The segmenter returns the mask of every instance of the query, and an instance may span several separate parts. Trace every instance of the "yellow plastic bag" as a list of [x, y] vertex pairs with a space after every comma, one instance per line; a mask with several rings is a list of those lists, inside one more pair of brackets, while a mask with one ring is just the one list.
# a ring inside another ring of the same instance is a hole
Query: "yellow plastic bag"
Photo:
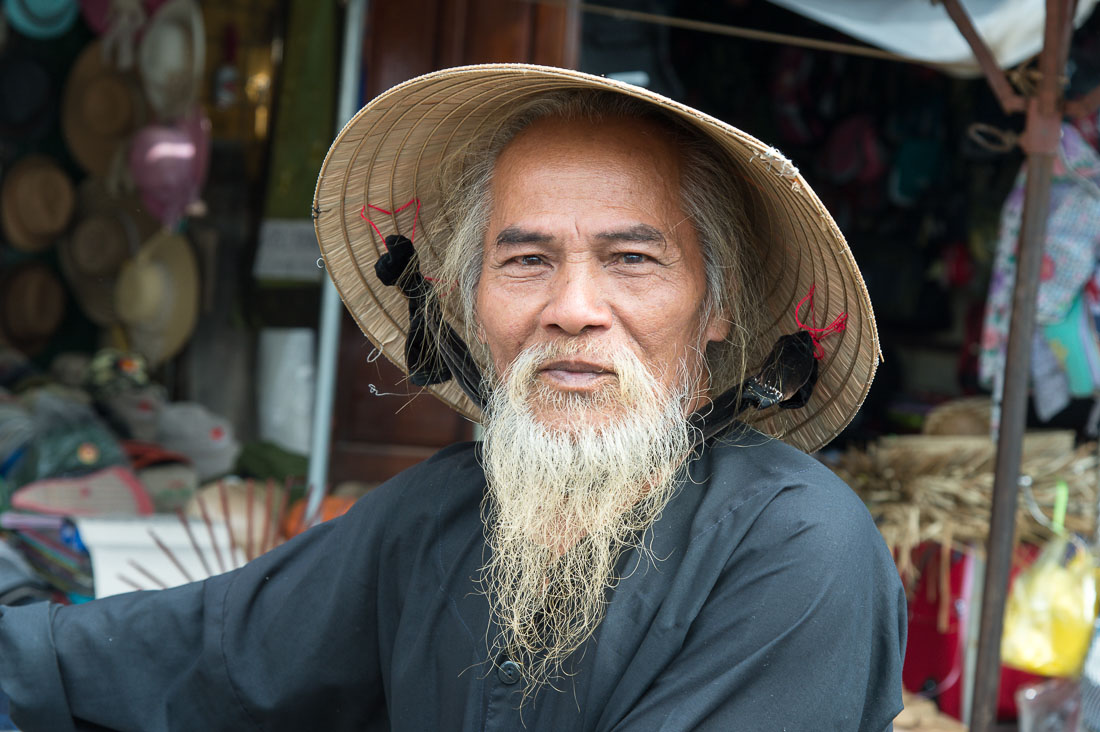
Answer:
[[1047, 545], [1035, 563], [1017, 576], [1006, 604], [1002, 652], [1003, 664], [1046, 676], [1076, 676], [1080, 673], [1092, 636], [1096, 602], [1096, 562], [1092, 554], [1079, 540], [1061, 537], [1053, 540]]

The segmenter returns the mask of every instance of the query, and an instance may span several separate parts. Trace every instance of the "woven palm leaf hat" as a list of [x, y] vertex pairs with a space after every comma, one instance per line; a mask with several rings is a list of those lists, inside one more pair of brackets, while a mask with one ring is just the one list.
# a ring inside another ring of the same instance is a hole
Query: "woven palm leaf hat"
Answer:
[[[421, 271], [429, 275], [448, 241], [448, 222], [438, 220], [444, 195], [441, 165], [538, 96], [575, 89], [612, 91], [649, 102], [714, 140], [731, 157], [730, 175], [740, 179], [749, 225], [750, 260], [762, 284], [763, 329], [754, 340], [762, 350], [749, 359], [762, 361], [778, 337], [798, 331], [796, 308], [804, 325], [821, 327], [845, 314], [845, 329], [822, 339], [817, 383], [808, 403], [797, 409], [766, 409], [745, 419], [757, 429], [811, 453], [826, 444], [849, 423], [867, 394], [881, 355], [871, 303], [854, 259], [835, 222], [794, 166], [775, 149], [723, 122], [643, 88], [565, 69], [514, 64], [497, 64], [452, 68], [421, 76], [391, 88], [367, 104], [340, 132], [321, 167], [314, 203], [316, 233], [326, 267], [345, 304], [367, 337], [388, 359], [408, 372], [404, 344], [410, 328], [409, 305], [401, 290], [381, 283], [374, 266], [386, 249], [379, 235], [401, 234], [413, 240]], [[429, 387], [437, 397], [472, 420], [480, 421], [479, 408], [453, 379]], [[460, 314], [445, 310], [444, 316], [459, 334], [465, 331]], [[808, 305], [797, 306], [813, 288], [813, 325]], [[378, 234], [362, 214], [366, 205], [390, 212], [368, 209]], [[716, 394], [737, 385], [715, 383]], [[415, 198], [420, 205], [404, 207]]]

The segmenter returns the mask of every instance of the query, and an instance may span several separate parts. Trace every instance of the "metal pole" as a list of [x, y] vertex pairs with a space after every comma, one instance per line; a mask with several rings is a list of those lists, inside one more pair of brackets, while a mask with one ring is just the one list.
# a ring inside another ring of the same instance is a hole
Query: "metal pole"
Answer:
[[[307, 525], [316, 517], [327, 486], [331, 440], [331, 427], [335, 390], [337, 357], [339, 346], [340, 318], [343, 309], [337, 290], [329, 278], [325, 277], [322, 286], [318, 345], [317, 376], [307, 483], [308, 495], [307, 509], [305, 513]], [[360, 94], [360, 76], [363, 36], [367, 15], [367, 0], [348, 0], [345, 18], [342, 60], [335, 132], [338, 133], [359, 108]]]
[[996, 703], [1000, 677], [1004, 606], [1012, 560], [1019, 474], [1028, 395], [1030, 351], [1034, 332], [1038, 280], [1050, 201], [1051, 176], [1060, 133], [1061, 71], [1065, 66], [1069, 34], [1066, 25], [1072, 22], [1073, 0], [1047, 0], [1044, 48], [1040, 62], [1042, 76], [1037, 96], [1029, 101], [1026, 127], [1021, 143], [1028, 152], [1024, 211], [1017, 255], [1017, 266], [1006, 360], [990, 524], [986, 548], [987, 565], [984, 583], [971, 730], [991, 732], [996, 720]]
[[1017, 269], [1004, 381], [1004, 391], [999, 432], [990, 526], [986, 547], [987, 566], [983, 588], [980, 631], [974, 694], [972, 731], [979, 732], [990, 730], [995, 720], [996, 704], [1000, 673], [1000, 645], [1003, 628], [1003, 610], [1012, 560], [1017, 498], [1017, 487], [1025, 423], [1030, 349], [1034, 330], [1034, 320], [1039, 268], [1049, 206], [1050, 179], [1053, 163], [1053, 155], [1029, 155], [1025, 209], [1017, 262]]

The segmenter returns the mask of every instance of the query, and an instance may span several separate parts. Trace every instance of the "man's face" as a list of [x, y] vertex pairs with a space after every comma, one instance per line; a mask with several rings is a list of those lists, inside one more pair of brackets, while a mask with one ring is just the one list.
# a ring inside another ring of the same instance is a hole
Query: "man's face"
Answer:
[[[606, 119], [598, 123], [552, 118], [538, 121], [519, 134], [501, 153], [494, 169], [491, 212], [476, 303], [480, 338], [489, 348], [497, 374], [506, 374], [515, 357], [531, 346], [556, 345], [596, 349], [540, 363], [535, 378], [550, 393], [583, 397], [614, 386], [617, 378], [610, 359], [595, 354], [632, 351], [666, 387], [672, 387], [679, 369], [700, 374], [706, 342], [724, 338], [729, 326], [719, 318], [701, 322], [705, 288], [704, 261], [696, 233], [680, 204], [680, 157], [656, 126], [626, 119]], [[558, 421], [552, 409], [535, 405], [537, 417], [551, 427]]]

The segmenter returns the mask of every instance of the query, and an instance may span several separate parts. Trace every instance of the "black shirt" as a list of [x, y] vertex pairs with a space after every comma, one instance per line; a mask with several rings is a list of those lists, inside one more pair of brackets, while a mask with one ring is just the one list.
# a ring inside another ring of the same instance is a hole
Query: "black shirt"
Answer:
[[755, 434], [704, 451], [651, 531], [654, 563], [631, 554], [622, 559], [626, 570], [595, 636], [571, 660], [570, 675], [519, 710], [519, 684], [506, 659], [485, 663], [490, 629], [488, 602], [473, 583], [486, 551], [479, 509], [486, 483], [472, 444], [451, 447], [366, 495], [346, 516], [324, 523], [234, 572], [175, 589], [118, 596], [80, 606], [3, 608], [0, 618], [0, 686], [12, 697], [13, 717], [24, 730], [409, 730], [833, 730], [882, 732], [901, 708], [901, 674], [906, 618], [904, 597], [893, 562], [867, 511], [850, 489], [813, 459], [781, 443]]

